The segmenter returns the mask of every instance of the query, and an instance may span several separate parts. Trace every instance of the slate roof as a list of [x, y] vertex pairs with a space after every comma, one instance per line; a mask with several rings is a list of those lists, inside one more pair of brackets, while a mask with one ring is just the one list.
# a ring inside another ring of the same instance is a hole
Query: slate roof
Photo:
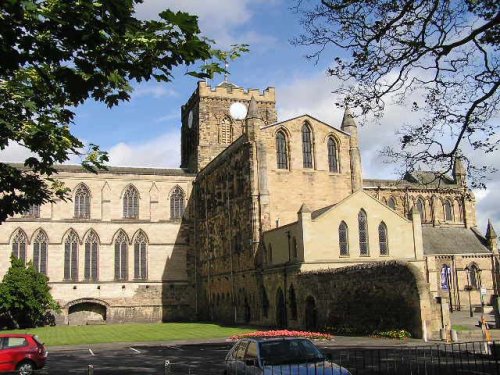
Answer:
[[[189, 170], [180, 168], [176, 169], [150, 168], [138, 167], [115, 167], [107, 166], [108, 169], [99, 171], [100, 174], [119, 174], [117, 175], [126, 174], [148, 175], [171, 176], [180, 176], [191, 177], [196, 175], [187, 171]], [[80, 165], [56, 165], [55, 167], [58, 172], [77, 173], [90, 173], [85, 169]], [[27, 169], [23, 164], [19, 163], [7, 163], [19, 169]]]
[[363, 179], [363, 185], [365, 188], [376, 187], [390, 187], [401, 188], [405, 187], [422, 189], [423, 188], [457, 188], [458, 186], [451, 177], [430, 171], [416, 171], [414, 172], [405, 174], [402, 180], [367, 179]]
[[492, 254], [485, 245], [486, 242], [484, 238], [477, 230], [460, 227], [430, 227], [424, 226], [422, 229], [424, 255], [466, 254], [477, 253]]

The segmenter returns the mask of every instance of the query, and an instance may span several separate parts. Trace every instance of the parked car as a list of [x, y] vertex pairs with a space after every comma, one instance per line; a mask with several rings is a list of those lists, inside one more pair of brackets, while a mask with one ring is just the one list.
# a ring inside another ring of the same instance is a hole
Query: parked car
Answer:
[[238, 341], [231, 349], [228, 353], [225, 360], [225, 375], [263, 375], [272, 374], [295, 375], [351, 375], [348, 370], [328, 360], [309, 339], [301, 338], [246, 338]]
[[47, 352], [43, 344], [37, 336], [29, 334], [0, 334], [0, 372], [14, 372], [20, 375], [27, 375], [32, 374], [35, 369], [40, 369], [45, 366], [47, 356]]

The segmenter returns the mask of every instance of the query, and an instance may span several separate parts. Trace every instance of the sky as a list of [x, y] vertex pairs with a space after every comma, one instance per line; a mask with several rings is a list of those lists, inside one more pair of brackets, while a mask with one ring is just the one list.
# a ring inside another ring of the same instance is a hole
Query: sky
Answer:
[[[241, 87], [264, 89], [269, 86], [276, 87], [278, 119], [282, 120], [306, 113], [311, 115], [336, 127], [340, 127], [343, 112], [335, 106], [336, 99], [331, 92], [335, 86], [335, 81], [326, 75], [326, 70], [333, 58], [344, 52], [333, 49], [327, 50], [317, 62], [308, 60], [304, 57], [311, 50], [291, 45], [290, 40], [301, 33], [300, 17], [289, 8], [293, 2], [289, 0], [146, 0], [136, 9], [137, 17], [144, 19], [154, 19], [160, 11], [167, 7], [173, 10], [182, 10], [198, 15], [200, 27], [204, 35], [216, 40], [219, 48], [226, 48], [235, 43], [248, 43], [251, 51], [229, 66], [230, 75], [229, 80]], [[180, 163], [180, 108], [196, 88], [196, 79], [186, 75], [187, 68], [183, 67], [174, 71], [174, 80], [169, 83], [148, 82], [137, 85], [130, 101], [111, 109], [102, 104], [89, 101], [76, 109], [76, 121], [71, 131], [84, 142], [97, 144], [109, 153], [110, 161], [108, 165], [177, 168]], [[386, 114], [379, 124], [368, 124], [360, 128], [360, 137], [364, 178], [397, 178], [397, 170], [393, 164], [385, 164], [378, 152], [385, 146], [397, 144], [396, 130], [413, 116], [407, 107], [392, 105], [386, 109]], [[476, 191], [478, 225], [483, 234], [489, 217], [500, 235], [500, 172], [495, 172], [487, 183], [488, 189]], [[0, 154], [0, 159], [6, 161], [23, 161], [27, 151], [16, 145], [12, 145]], [[469, 155], [474, 160], [487, 162], [491, 165], [499, 167], [500, 153], [487, 155]], [[211, 81], [212, 86], [220, 83], [224, 77], [218, 76]], [[72, 159], [73, 164], [79, 160]]]

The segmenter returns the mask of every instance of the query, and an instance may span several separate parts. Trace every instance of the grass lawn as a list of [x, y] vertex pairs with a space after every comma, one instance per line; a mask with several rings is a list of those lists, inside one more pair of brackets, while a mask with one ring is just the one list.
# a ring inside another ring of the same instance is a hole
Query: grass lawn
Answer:
[[458, 332], [462, 331], [466, 331], [471, 330], [471, 328], [463, 325], [452, 325], [452, 329], [453, 329]]
[[199, 339], [222, 338], [234, 335], [253, 331], [254, 329], [231, 327], [226, 327], [215, 324], [201, 323], [146, 323], [144, 324], [121, 324], [99, 325], [77, 326], [65, 326], [45, 327], [23, 330], [0, 331], [0, 333], [16, 332], [21, 333], [30, 333], [38, 335], [43, 342], [48, 346], [71, 345], [103, 343], [120, 342], [135, 342], [158, 341]]

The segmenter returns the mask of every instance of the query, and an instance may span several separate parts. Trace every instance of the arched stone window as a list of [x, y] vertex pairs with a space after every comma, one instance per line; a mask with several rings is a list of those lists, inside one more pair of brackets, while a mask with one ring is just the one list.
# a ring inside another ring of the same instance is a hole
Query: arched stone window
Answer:
[[68, 234], [65, 240], [64, 245], [64, 279], [68, 281], [78, 281], [78, 250], [79, 240], [78, 236], [75, 231], [71, 230]]
[[176, 220], [181, 219], [184, 213], [185, 207], [185, 195], [183, 190], [177, 185], [172, 192], [170, 196], [170, 215], [172, 220]]
[[453, 211], [451, 203], [448, 199], [443, 202], [443, 206], [444, 216], [445, 221], [453, 221]]
[[342, 221], [339, 226], [339, 243], [340, 255], [343, 256], [348, 256], [349, 254], [348, 233], [348, 228], [347, 224], [343, 221]]
[[472, 263], [473, 264], [470, 264], [468, 268], [469, 270], [469, 285], [474, 289], [479, 289], [481, 285], [479, 278], [478, 268], [476, 264]]
[[144, 233], [141, 230], [136, 237], [134, 243], [134, 278], [141, 280], [146, 280], [148, 276], [147, 275], [147, 239]]
[[232, 124], [229, 118], [226, 117], [220, 122], [219, 127], [219, 143], [222, 144], [230, 144], [232, 141]]
[[293, 236], [292, 241], [292, 257], [293, 259], [297, 259], [298, 257], [298, 250], [297, 241], [295, 236]]
[[396, 201], [394, 197], [390, 197], [387, 202], [387, 204], [391, 209], [395, 210], [396, 208]]
[[85, 281], [98, 281], [98, 256], [99, 240], [97, 234], [92, 230], [87, 236], [85, 242], [84, 277]]
[[379, 225], [378, 229], [379, 239], [379, 243], [380, 255], [387, 255], [389, 254], [388, 249], [388, 235], [386, 223], [382, 222]]
[[288, 161], [287, 140], [285, 135], [283, 131], [279, 131], [276, 135], [276, 141], [277, 163], [277, 168], [280, 169], [288, 169]]
[[36, 270], [41, 273], [47, 275], [47, 268], [48, 238], [46, 234], [42, 229], [37, 234], [33, 242], [33, 264]]
[[266, 290], [264, 286], [261, 286], [261, 300], [262, 314], [264, 318], [268, 318], [269, 302]]
[[426, 218], [425, 204], [422, 198], [418, 198], [416, 202], [416, 205], [417, 209], [419, 212], [421, 220], [421, 222], [425, 222]]
[[312, 135], [311, 128], [307, 125], [309, 124], [304, 124], [302, 128], [302, 140], [303, 162], [303, 168], [313, 168], [313, 164], [312, 143]]
[[26, 257], [27, 237], [24, 231], [20, 229], [19, 229], [14, 237], [12, 241], [12, 255], [17, 258], [21, 260], [25, 265], [26, 263]]
[[289, 297], [290, 315], [290, 319], [293, 320], [297, 320], [297, 303], [296, 294], [293, 285], [291, 285], [289, 291]]
[[74, 202], [74, 218], [81, 218], [85, 219], [90, 218], [90, 192], [88, 188], [85, 184], [80, 184], [77, 188], [75, 193]]
[[359, 235], [360, 255], [363, 256], [368, 256], [369, 254], [368, 228], [367, 223], [367, 217], [366, 213], [362, 208], [358, 214], [358, 223]]
[[139, 194], [137, 189], [131, 184], [126, 190], [123, 197], [123, 218], [139, 218]]
[[115, 280], [128, 280], [128, 238], [126, 234], [122, 231], [120, 231], [115, 240]]
[[337, 149], [337, 145], [335, 141], [332, 137], [329, 137], [327, 142], [328, 156], [329, 171], [333, 173], [339, 173], [338, 156]]

